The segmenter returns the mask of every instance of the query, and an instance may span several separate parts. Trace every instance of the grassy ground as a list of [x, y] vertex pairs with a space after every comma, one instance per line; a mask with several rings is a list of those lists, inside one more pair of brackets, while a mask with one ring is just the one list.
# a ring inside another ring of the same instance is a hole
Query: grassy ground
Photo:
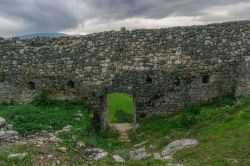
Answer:
[[[8, 121], [14, 125], [14, 129], [18, 131], [23, 135], [31, 134], [37, 131], [46, 130], [52, 132], [61, 129], [68, 124], [73, 126], [70, 132], [61, 134], [60, 137], [63, 141], [57, 145], [50, 147], [49, 152], [54, 153], [58, 152], [58, 147], [65, 147], [68, 149], [61, 164], [69, 165], [69, 163], [73, 165], [98, 165], [102, 166], [109, 165], [120, 165], [112, 159], [112, 154], [118, 154], [126, 159], [126, 165], [136, 166], [145, 165], [165, 166], [167, 161], [160, 161], [150, 158], [146, 160], [136, 161], [127, 158], [123, 151], [127, 149], [134, 150], [133, 145], [141, 142], [147, 140], [145, 147], [148, 152], [160, 152], [164, 146], [176, 139], [191, 138], [197, 139], [200, 143], [198, 147], [187, 149], [174, 154], [174, 160], [170, 163], [179, 163], [188, 166], [229, 166], [233, 165], [246, 166], [250, 165], [250, 97], [244, 98], [241, 102], [236, 104], [232, 97], [223, 98], [218, 102], [207, 105], [197, 105], [195, 104], [184, 107], [181, 113], [170, 118], [158, 117], [152, 117], [141, 122], [139, 127], [135, 132], [131, 131], [130, 135], [131, 143], [125, 143], [120, 140], [118, 134], [110, 129], [102, 133], [95, 133], [92, 128], [91, 123], [91, 115], [88, 109], [83, 102], [55, 101], [42, 97], [34, 100], [31, 104], [0, 104], [0, 116], [5, 117]], [[13, 165], [24, 166], [33, 165], [37, 156], [41, 155], [41, 149], [25, 145], [0, 145], [0, 165], [6, 166]], [[94, 162], [85, 161], [81, 156], [80, 152], [77, 148], [77, 142], [83, 141], [89, 147], [97, 147], [102, 148], [109, 152], [109, 156], [100, 161]], [[21, 153], [26, 152], [30, 155], [22, 160], [12, 160], [7, 158], [9, 153]], [[79, 118], [79, 114], [84, 115]], [[115, 98], [120, 95], [117, 93]]]
[[147, 140], [150, 144], [155, 146], [150, 147], [148, 144], [148, 151], [160, 151], [165, 145], [174, 140], [184, 138], [193, 138], [198, 140], [201, 144], [196, 148], [186, 149], [175, 154], [174, 157], [176, 162], [184, 164], [186, 166], [205, 166], [209, 165], [214, 166], [228, 166], [235, 165], [246, 166], [250, 165], [250, 97], [248, 97], [243, 100], [241, 104], [233, 104], [230, 99], [224, 99], [217, 103], [200, 107], [201, 106], [194, 105], [183, 110], [183, 112], [178, 115], [171, 118], [155, 117], [146, 120], [141, 123], [136, 133], [131, 133], [131, 138], [135, 143]]
[[[0, 116], [6, 118], [9, 124], [13, 124], [13, 129], [19, 132], [20, 136], [25, 138], [28, 135], [45, 130], [49, 132], [54, 132], [59, 130], [68, 125], [72, 126], [70, 132], [61, 133], [59, 137], [62, 141], [55, 145], [48, 145], [45, 150], [41, 148], [34, 147], [28, 144], [16, 144], [0, 145], [0, 166], [9, 166], [13, 165], [18, 166], [23, 166], [38, 165], [36, 160], [39, 155], [43, 154], [47, 156], [49, 152], [50, 154], [63, 156], [63, 162], [61, 165], [70, 163], [74, 165], [86, 165], [87, 161], [84, 161], [77, 147], [77, 142], [84, 142], [89, 147], [97, 147], [102, 148], [109, 152], [110, 152], [117, 148], [123, 148], [127, 146], [119, 139], [119, 134], [113, 130], [109, 129], [101, 133], [96, 133], [93, 128], [92, 125], [91, 113], [85, 103], [81, 101], [61, 101], [53, 100], [46, 95], [46, 93], [42, 93], [35, 98], [30, 104], [6, 103], [0, 103]], [[28, 153], [29, 156], [21, 160], [8, 159], [8, 155], [12, 153]], [[59, 151], [60, 146], [67, 148], [67, 153], [62, 155]], [[44, 163], [44, 165], [51, 165], [51, 163]]]
[[108, 98], [107, 101], [108, 112], [109, 122], [112, 123], [120, 123], [133, 122], [133, 98], [131, 95], [123, 93], [111, 93], [106, 97]]
[[80, 102], [73, 102], [65, 101], [63, 102], [59, 102], [51, 104], [47, 106], [38, 106], [31, 104], [14, 104], [16, 105], [8, 104], [4, 104], [0, 105], [0, 116], [4, 117], [8, 119], [9, 123], [13, 124], [15, 130], [22, 134], [26, 134], [33, 133], [37, 131], [45, 130], [50, 131], [55, 131], [61, 129], [67, 125], [71, 125], [75, 126], [79, 123], [75, 119], [77, 118], [77, 114], [84, 114], [87, 112], [87, 108], [85, 107], [84, 103]]

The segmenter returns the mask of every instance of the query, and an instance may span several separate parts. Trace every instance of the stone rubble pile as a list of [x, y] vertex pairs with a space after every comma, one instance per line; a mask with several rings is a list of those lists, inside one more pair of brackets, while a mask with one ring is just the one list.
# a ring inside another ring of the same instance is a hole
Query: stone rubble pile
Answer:
[[83, 156], [87, 158], [89, 160], [96, 161], [105, 157], [109, 154], [102, 149], [98, 148], [93, 148], [91, 149], [87, 149], [83, 151]]
[[19, 136], [18, 137], [18, 132], [11, 130], [6, 131], [7, 122], [6, 119], [5, 119], [1, 117], [0, 118], [0, 143], [9, 142], [16, 142], [14, 141], [18, 140]]

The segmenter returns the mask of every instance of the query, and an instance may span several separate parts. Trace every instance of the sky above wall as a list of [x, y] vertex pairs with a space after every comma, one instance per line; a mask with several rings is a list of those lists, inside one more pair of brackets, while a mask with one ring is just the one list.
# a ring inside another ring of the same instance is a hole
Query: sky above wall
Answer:
[[14, 36], [24, 34], [36, 33], [61, 32], [69, 34], [85, 34], [109, 30], [118, 30], [122, 27], [126, 27], [127, 29], [146, 28], [158, 28], [188, 25], [196, 25], [220, 22], [250, 19], [250, 0], [0, 0], [0, 36]]

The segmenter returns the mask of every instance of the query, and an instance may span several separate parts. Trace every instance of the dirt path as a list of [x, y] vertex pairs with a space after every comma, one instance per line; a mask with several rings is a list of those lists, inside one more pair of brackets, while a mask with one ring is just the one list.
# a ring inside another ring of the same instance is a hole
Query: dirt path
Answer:
[[126, 142], [130, 142], [129, 138], [128, 137], [128, 131], [132, 129], [133, 129], [133, 124], [131, 123], [114, 123], [109, 125], [111, 126], [109, 127], [113, 128], [119, 132], [121, 136], [121, 139], [125, 141]]

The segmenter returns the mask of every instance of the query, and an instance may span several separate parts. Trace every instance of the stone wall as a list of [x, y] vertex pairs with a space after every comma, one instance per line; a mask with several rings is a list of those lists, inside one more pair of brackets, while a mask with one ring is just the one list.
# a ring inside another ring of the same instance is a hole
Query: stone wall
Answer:
[[47, 90], [51, 96], [61, 99], [82, 98], [88, 102], [94, 111], [97, 124], [106, 125], [106, 94], [110, 92], [124, 92], [132, 94], [134, 98], [137, 120], [153, 114], [160, 114], [169, 115], [178, 112], [183, 104], [191, 102], [201, 102], [211, 100], [225, 93], [235, 91], [237, 96], [247, 95], [250, 91], [250, 21], [241, 21], [201, 26], [180, 27], [161, 29], [143, 29], [130, 31], [126, 30], [97, 33], [84, 36], [79, 38], [67, 37], [56, 39], [37, 39], [22, 41], [16, 39], [8, 40], [0, 39], [0, 101], [14, 100], [20, 102], [27, 102], [41, 90]]

